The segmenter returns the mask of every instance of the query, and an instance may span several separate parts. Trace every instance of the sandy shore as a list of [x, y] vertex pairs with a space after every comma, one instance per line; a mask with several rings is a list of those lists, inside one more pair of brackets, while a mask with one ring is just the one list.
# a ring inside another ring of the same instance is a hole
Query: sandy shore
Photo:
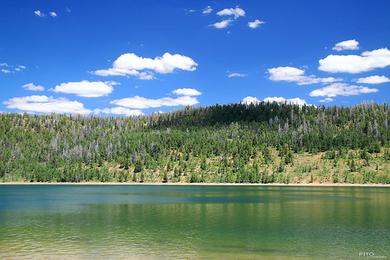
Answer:
[[390, 187], [390, 184], [359, 184], [337, 183], [292, 183], [288, 184], [282, 183], [271, 183], [267, 184], [257, 183], [256, 184], [252, 183], [130, 183], [108, 182], [96, 182], [64, 183], [42, 182], [0, 182], [0, 185], [107, 185], [130, 186], [149, 186], [147, 185], [154, 186], [160, 185], [167, 186], [285, 186], [308, 187]]

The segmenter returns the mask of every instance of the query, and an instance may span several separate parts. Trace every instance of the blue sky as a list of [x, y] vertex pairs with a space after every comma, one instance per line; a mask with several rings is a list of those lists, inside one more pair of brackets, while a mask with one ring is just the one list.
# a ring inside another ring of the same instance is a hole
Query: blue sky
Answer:
[[105, 115], [136, 115], [181, 108], [185, 105], [203, 106], [207, 105], [265, 100], [303, 104], [348, 106], [365, 101], [388, 102], [390, 98], [390, 36], [389, 1], [193, 1], [31, 1], [3, 0], [0, 4], [2, 13], [0, 17], [0, 111], [6, 112], [100, 114]]

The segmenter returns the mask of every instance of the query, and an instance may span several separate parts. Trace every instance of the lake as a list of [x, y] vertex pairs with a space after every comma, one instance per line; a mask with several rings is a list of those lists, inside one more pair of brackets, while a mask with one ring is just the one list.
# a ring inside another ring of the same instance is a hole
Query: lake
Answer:
[[273, 186], [227, 186], [107, 185], [2, 185], [0, 189], [0, 259], [14, 258], [121, 259], [349, 259], [390, 258], [390, 189], [375, 187], [311, 187]]

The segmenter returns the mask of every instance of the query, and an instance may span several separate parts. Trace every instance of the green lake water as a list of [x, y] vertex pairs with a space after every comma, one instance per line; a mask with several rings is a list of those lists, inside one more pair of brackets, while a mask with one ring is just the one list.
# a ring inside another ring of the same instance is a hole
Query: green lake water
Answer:
[[390, 188], [351, 187], [307, 187], [203, 186], [148, 186], [36, 185], [0, 185], [0, 259], [134, 259], [374, 259], [390, 259]]

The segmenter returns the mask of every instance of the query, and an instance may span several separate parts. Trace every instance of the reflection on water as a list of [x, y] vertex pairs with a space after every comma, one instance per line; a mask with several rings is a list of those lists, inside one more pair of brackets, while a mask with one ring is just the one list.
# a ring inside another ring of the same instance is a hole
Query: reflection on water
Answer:
[[20, 186], [0, 186], [0, 258], [80, 258], [84, 259], [88, 258], [183, 259], [203, 258], [236, 259], [270, 258], [277, 259], [298, 259], [306, 257], [310, 259], [357, 259], [359, 252], [374, 252], [376, 256], [390, 256], [390, 192], [387, 188], [325, 187], [232, 187], [212, 186], [208, 187], [188, 186]]

